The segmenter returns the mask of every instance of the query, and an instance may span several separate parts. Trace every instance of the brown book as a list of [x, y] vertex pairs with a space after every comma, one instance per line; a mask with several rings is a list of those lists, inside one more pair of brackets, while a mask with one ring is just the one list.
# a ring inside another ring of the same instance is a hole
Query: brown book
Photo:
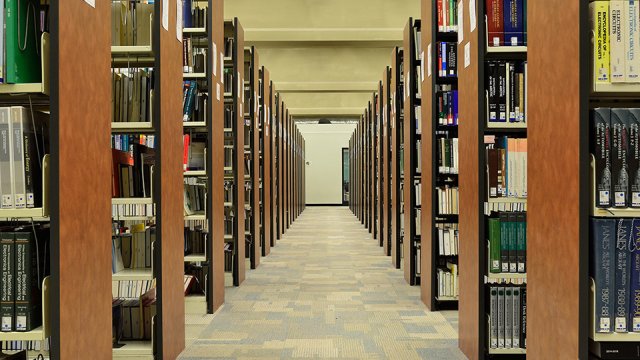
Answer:
[[498, 156], [498, 197], [506, 197], [506, 153], [505, 149], [497, 149], [499, 155]]
[[499, 196], [498, 187], [498, 175], [499, 171], [498, 166], [499, 161], [498, 156], [499, 150], [491, 148], [487, 149], [488, 173], [489, 198], [494, 198]]

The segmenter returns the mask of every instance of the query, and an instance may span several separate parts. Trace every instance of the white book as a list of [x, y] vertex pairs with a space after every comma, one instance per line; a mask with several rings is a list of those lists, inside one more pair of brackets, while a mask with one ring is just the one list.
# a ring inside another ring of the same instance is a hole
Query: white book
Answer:
[[445, 233], [444, 229], [440, 228], [438, 230], [438, 236], [439, 246], [438, 251], [439, 249], [439, 255], [444, 255], [444, 249]]
[[626, 63], [625, 58], [625, 40], [626, 34], [625, 30], [626, 26], [623, 18], [624, 12], [624, 3], [621, 1], [610, 1], [610, 53], [611, 75], [611, 82], [624, 82], [625, 80]]
[[637, 18], [640, 14], [640, 1], [632, 0], [624, 1], [624, 16], [627, 27], [627, 32], [625, 37], [626, 63], [626, 82], [638, 82], [640, 79], [640, 53], [638, 53], [640, 44], [640, 34], [638, 26], [640, 19]]
[[26, 208], [26, 190], [24, 158], [24, 136], [23, 119], [27, 120], [28, 114], [27, 108], [17, 106], [15, 107], [11, 107], [11, 132], [13, 139], [12, 144], [13, 150], [12, 154], [13, 182], [13, 192], [15, 207], [17, 209]]

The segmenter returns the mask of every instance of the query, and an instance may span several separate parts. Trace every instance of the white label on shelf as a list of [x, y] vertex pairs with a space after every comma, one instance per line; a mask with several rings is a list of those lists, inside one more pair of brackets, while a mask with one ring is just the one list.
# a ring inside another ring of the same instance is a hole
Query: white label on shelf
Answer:
[[[220, 73], [221, 83], [224, 84], [224, 54], [221, 50], [220, 55]], [[215, 57], [215, 54], [214, 55]]]
[[463, 0], [459, 0], [461, 1], [458, 4], [457, 14], [458, 28], [457, 35], [458, 33], [458, 44], [462, 43], [464, 39], [463, 22], [464, 17], [463, 16], [464, 12], [463, 5], [464, 4]]
[[212, 44], [213, 46], [213, 52], [214, 56], [212, 56], [212, 62], [213, 76], [217, 76], [217, 56], [214, 54], [217, 54], [217, 45], [214, 41]]
[[[470, 28], [470, 33], [474, 31], [475, 31], [477, 25], [476, 12], [476, 1], [474, 0], [469, 0], [469, 8]], [[462, 25], [459, 25], [459, 32], [462, 28]]]
[[216, 86], [217, 100], [219, 101], [221, 100], [220, 93], [220, 83], [217, 83]]
[[169, 16], [168, 12], [169, 4], [169, 0], [163, 0], [162, 7], [162, 24], [165, 30], [168, 31], [169, 23]]
[[466, 68], [470, 65], [471, 61], [470, 47], [470, 43], [466, 43], [464, 46], [464, 67]]
[[432, 45], [433, 44], [429, 43], [427, 49], [427, 71], [428, 77], [431, 77], [432, 75]]
[[183, 0], [176, 0], [176, 37], [178, 41], [182, 42], [183, 36]]
[[84, 0], [85, 2], [94, 8], [95, 8], [95, 0]]
[[421, 64], [421, 82], [424, 82], [425, 78], [425, 71], [424, 73], [425, 65], [425, 55], [424, 51], [423, 51], [420, 56]]

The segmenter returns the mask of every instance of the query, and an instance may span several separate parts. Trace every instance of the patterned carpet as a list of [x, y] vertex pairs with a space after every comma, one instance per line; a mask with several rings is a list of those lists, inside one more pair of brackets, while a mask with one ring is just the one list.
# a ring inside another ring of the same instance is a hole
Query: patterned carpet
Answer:
[[383, 255], [382, 250], [346, 207], [310, 207], [300, 216], [257, 270], [250, 271], [245, 282], [238, 288], [227, 288], [226, 304], [216, 315], [187, 317], [187, 347], [180, 358], [185, 360], [206, 359], [289, 359], [293, 358], [388, 359], [465, 359], [457, 347], [457, 312], [429, 313], [420, 301], [419, 288], [406, 285], [401, 271], [392, 268], [390, 258]]

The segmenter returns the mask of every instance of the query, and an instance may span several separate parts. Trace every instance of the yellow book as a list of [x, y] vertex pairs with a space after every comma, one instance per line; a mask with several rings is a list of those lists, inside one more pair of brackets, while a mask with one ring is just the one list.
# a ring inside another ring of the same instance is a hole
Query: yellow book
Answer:
[[609, 1], [595, 1], [590, 4], [590, 14], [592, 25], [593, 37], [594, 75], [596, 83], [610, 83], [610, 46], [609, 33], [610, 29], [609, 22]]

